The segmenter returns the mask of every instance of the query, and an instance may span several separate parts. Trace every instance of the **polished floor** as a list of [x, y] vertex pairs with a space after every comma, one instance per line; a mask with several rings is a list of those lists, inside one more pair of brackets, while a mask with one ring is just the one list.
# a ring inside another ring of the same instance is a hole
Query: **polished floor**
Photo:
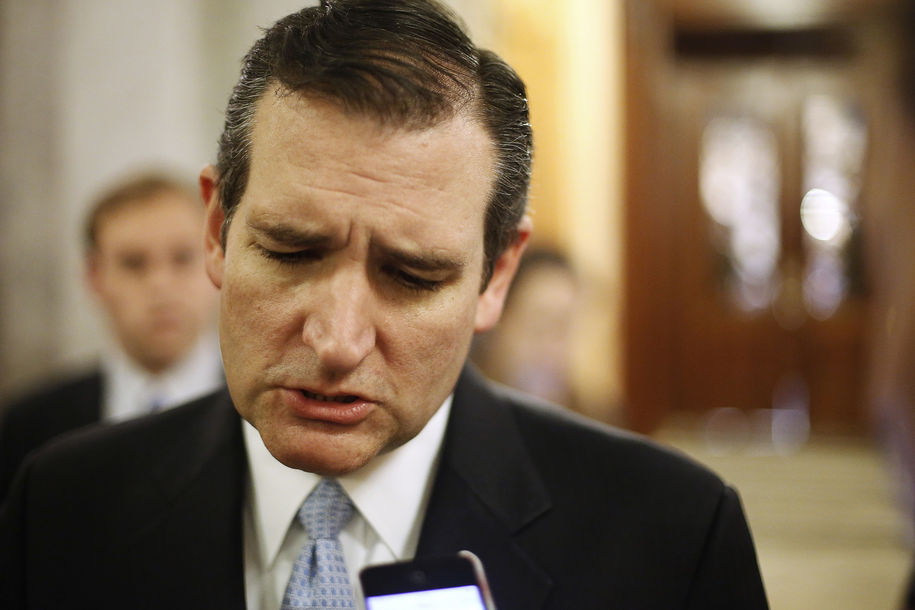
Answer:
[[750, 438], [728, 445], [710, 442], [706, 428], [682, 422], [663, 429], [657, 440], [674, 446], [714, 469], [740, 491], [757, 546], [761, 570], [773, 610], [814, 609], [846, 610], [897, 609], [913, 556], [910, 533], [898, 501], [893, 477], [877, 445], [866, 440], [810, 438], [787, 448], [755, 443]]

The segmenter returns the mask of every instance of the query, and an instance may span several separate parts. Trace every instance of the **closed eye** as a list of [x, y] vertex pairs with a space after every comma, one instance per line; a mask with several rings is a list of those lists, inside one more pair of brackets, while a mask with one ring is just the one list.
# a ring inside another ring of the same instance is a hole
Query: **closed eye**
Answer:
[[445, 282], [441, 280], [425, 278], [399, 268], [388, 266], [382, 270], [396, 281], [408, 289], [420, 291], [434, 291], [441, 287]]
[[265, 257], [271, 260], [286, 264], [293, 264], [318, 260], [321, 256], [318, 251], [309, 249], [305, 250], [289, 251], [291, 252], [271, 250], [258, 245], [259, 252]]

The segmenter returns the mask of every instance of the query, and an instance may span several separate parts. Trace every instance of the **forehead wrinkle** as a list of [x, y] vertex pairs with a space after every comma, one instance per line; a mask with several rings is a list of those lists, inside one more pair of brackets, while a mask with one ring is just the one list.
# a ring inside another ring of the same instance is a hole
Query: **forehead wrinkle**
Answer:
[[[298, 186], [301, 190], [294, 195], [293, 199], [323, 207], [329, 200], [322, 202], [322, 193], [334, 198], [346, 198], [351, 199], [348, 203], [356, 208], [354, 213], [356, 217], [379, 218], [374, 215], [379, 213], [386, 218], [396, 213], [401, 216], [400, 222], [406, 217], [418, 222], [426, 222], [437, 219], [431, 214], [434, 207], [432, 202], [439, 195], [447, 195], [447, 188], [437, 185], [433, 188], [417, 179], [396, 180], [401, 176], [385, 172], [379, 178], [363, 171], [348, 168], [346, 176], [356, 176], [359, 180], [379, 185], [394, 183], [402, 186], [405, 191], [397, 192], [362, 190], [350, 180], [334, 175], [332, 184], [319, 184], [319, 180], [312, 174], [307, 171], [302, 172]], [[420, 192], [425, 195], [413, 202], [406, 192]]]
[[[423, 201], [447, 192], [447, 185], [425, 179], [431, 172], [418, 174], [403, 163], [392, 163], [382, 167], [367, 169], [364, 164], [346, 158], [338, 159], [334, 155], [320, 156], [313, 154], [304, 155], [290, 147], [283, 147], [284, 162], [296, 169], [285, 183], [291, 189], [289, 193], [290, 199], [318, 202], [326, 195], [333, 197], [350, 197], [357, 200], [357, 205], [368, 206], [391, 204], [414, 215], [422, 217], [427, 205], [420, 208], [406, 204], [406, 193], [424, 193]], [[400, 193], [383, 190], [387, 186], [400, 189]]]
[[[386, 163], [380, 167], [368, 168], [363, 164], [347, 158], [320, 157], [321, 170], [316, 173], [315, 169], [317, 159], [303, 159], [290, 152], [287, 161], [300, 169], [299, 180], [303, 188], [335, 195], [347, 195], [371, 203], [391, 203], [403, 208], [407, 208], [416, 213], [420, 211], [411, 209], [403, 203], [404, 193], [423, 193], [427, 196], [448, 195], [448, 176], [438, 172], [433, 172], [409, 165], [405, 162]], [[383, 188], [388, 186], [403, 190], [403, 193], [373, 190], [377, 187]]]
[[[464, 210], [459, 218], [440, 215], [442, 205], [462, 205], [454, 197], [477, 196], [475, 191], [467, 187], [460, 172], [442, 171], [441, 167], [456, 156], [465, 161], [468, 154], [478, 159], [485, 158], [488, 169], [492, 169], [493, 144], [479, 123], [470, 116], [458, 115], [447, 121], [419, 129], [382, 125], [367, 117], [348, 115], [337, 121], [332, 120], [338, 109], [321, 101], [299, 100], [294, 95], [275, 99], [267, 95], [258, 106], [252, 145], [252, 170], [249, 191], [256, 180], [270, 201], [268, 205], [295, 215], [295, 206], [300, 203], [315, 207], [313, 211], [318, 215], [314, 225], [319, 231], [349, 233], [357, 227], [365, 227], [370, 244], [384, 245], [378, 251], [416, 253], [421, 257], [437, 251], [437, 258], [451, 259], [463, 256], [469, 240], [484, 232], [487, 196], [481, 197], [476, 210]], [[334, 223], [335, 209], [348, 209], [351, 221], [349, 230]], [[376, 233], [377, 228], [390, 222], [399, 228], [399, 237]], [[456, 138], [471, 143], [470, 149], [449, 144]], [[468, 266], [476, 255], [475, 246], [462, 263]], [[438, 233], [438, 240], [434, 242], [424, 237], [431, 231]], [[483, 244], [480, 238], [478, 250], [482, 256]], [[273, 179], [265, 180], [272, 170]]]
[[[311, 177], [306, 184], [312, 188], [360, 197], [373, 196], [358, 189], [360, 183], [369, 186], [390, 184], [413, 191], [423, 190], [446, 193], [457, 177], [451, 172], [443, 172], [418, 166], [401, 157], [390, 143], [399, 142], [401, 147], [412, 150], [425, 149], [433, 157], [451, 154], [436, 139], [443, 130], [450, 131], [463, 122], [473, 123], [482, 129], [472, 117], [461, 115], [421, 128], [382, 124], [371, 117], [347, 114], [333, 132], [322, 134], [322, 138], [330, 138], [336, 146], [359, 146], [358, 150], [326, 148], [332, 154], [323, 154], [308, 141], [288, 139], [295, 130], [285, 126], [279, 115], [283, 115], [283, 120], [301, 122], [306, 132], [310, 131], [309, 122], [317, 108], [337, 109], [333, 104], [300, 96], [282, 96], [271, 100], [269, 96], [261, 101], [255, 114], [261, 114], [261, 130], [255, 129], [253, 148], [258, 148], [258, 140], [286, 143], [278, 148], [284, 161], [302, 170], [302, 175]], [[366, 146], [389, 152], [373, 157], [380, 165], [368, 169], [358, 161], [359, 151]], [[337, 179], [329, 185], [317, 185], [314, 167], [321, 167], [329, 175], [341, 170], [353, 181]], [[485, 154], [492, 154], [493, 143], [486, 137]]]

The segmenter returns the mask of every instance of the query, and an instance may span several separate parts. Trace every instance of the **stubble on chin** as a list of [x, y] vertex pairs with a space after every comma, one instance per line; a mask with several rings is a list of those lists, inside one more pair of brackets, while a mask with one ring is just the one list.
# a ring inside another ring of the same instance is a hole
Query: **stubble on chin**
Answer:
[[292, 416], [274, 413], [262, 421], [251, 422], [258, 431], [268, 451], [281, 463], [290, 468], [314, 473], [323, 476], [340, 476], [359, 469], [387, 450], [386, 433], [378, 434], [369, 429], [348, 429], [328, 423], [297, 420]]

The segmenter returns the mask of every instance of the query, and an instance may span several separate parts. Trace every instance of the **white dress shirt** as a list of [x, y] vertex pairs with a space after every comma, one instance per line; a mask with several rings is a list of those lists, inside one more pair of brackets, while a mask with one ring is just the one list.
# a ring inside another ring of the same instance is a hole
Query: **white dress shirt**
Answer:
[[216, 332], [209, 332], [204, 334], [185, 357], [168, 369], [157, 375], [153, 375], [138, 365], [126, 355], [120, 347], [112, 346], [102, 355], [101, 364], [103, 380], [103, 400], [101, 413], [103, 421], [119, 421], [146, 414], [156, 410], [167, 409], [211, 392], [224, 385], [224, 377]]
[[[357, 608], [362, 607], [362, 593], [358, 578], [359, 569], [367, 565], [409, 559], [414, 556], [438, 461], [452, 400], [450, 395], [419, 434], [401, 447], [378, 456], [363, 468], [337, 478], [357, 508], [353, 518], [341, 532], [340, 537], [351, 584], [356, 595]], [[249, 467], [249, 474], [244, 511], [245, 582], [247, 607], [251, 610], [278, 610], [294, 563], [309, 536], [295, 518], [301, 504], [320, 480], [320, 476], [286, 467], [275, 459], [265, 447], [257, 430], [245, 420], [243, 428]]]

